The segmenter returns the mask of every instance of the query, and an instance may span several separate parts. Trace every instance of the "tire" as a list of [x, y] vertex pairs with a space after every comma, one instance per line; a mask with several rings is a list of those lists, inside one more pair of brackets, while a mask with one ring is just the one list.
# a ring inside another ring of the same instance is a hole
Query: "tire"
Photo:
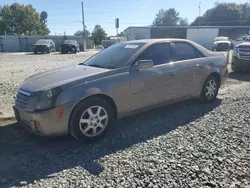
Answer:
[[231, 65], [231, 67], [232, 71], [237, 72], [241, 71], [240, 70], [237, 66], [236, 68], [236, 64], [235, 66], [232, 62]]
[[49, 48], [47, 52], [49, 55], [51, 53], [51, 49]]
[[77, 51], [77, 48], [76, 47], [72, 47], [73, 54], [74, 52], [76, 55]]
[[[104, 100], [104, 99], [97, 97], [94, 97], [84, 100], [77, 105], [72, 112], [69, 124], [69, 133], [76, 139], [81, 142], [93, 142], [98, 140], [105, 136], [106, 133], [108, 129], [112, 123], [114, 119], [114, 115], [113, 110], [109, 104], [109, 103]], [[95, 115], [98, 114], [98, 109], [101, 108], [100, 112], [98, 117]], [[93, 115], [91, 119], [91, 113], [90, 115], [89, 110], [90, 108]], [[93, 136], [94, 132], [94, 128], [95, 129], [97, 134]], [[99, 127], [99, 124], [103, 126], [103, 128]], [[107, 119], [103, 119], [106, 115]], [[81, 124], [80, 120], [82, 120]]]
[[[211, 75], [211, 76], [208, 77], [205, 81], [203, 85], [202, 90], [200, 94], [200, 99], [201, 103], [212, 103], [216, 98], [218, 93], [219, 87], [219, 81], [216, 77]], [[210, 91], [208, 91], [208, 87], [211, 86], [210, 89]], [[214, 84], [216, 85], [213, 85]], [[209, 93], [211, 94], [208, 94]]]
[[37, 51], [35, 49], [34, 54], [37, 54]]

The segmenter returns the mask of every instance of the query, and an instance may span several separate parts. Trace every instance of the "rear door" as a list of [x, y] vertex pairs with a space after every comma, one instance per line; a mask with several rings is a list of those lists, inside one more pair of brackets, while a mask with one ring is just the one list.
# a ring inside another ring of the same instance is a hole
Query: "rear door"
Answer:
[[174, 64], [175, 64], [177, 68], [178, 80], [177, 82], [180, 87], [181, 85], [179, 92], [179, 97], [183, 97], [195, 95], [200, 92], [200, 86], [204, 80], [204, 74], [205, 76], [207, 71], [205, 66], [209, 63], [208, 62], [207, 58], [196, 48], [194, 46], [187, 42], [173, 42], [172, 44], [175, 51], [175, 57]]

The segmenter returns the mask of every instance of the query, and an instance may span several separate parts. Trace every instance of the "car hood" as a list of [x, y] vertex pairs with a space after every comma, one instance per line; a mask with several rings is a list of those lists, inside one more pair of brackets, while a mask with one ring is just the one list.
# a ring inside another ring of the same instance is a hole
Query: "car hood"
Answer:
[[82, 79], [105, 72], [109, 71], [108, 69], [104, 69], [100, 68], [90, 67], [82, 65], [74, 65], [72, 66], [68, 66], [60, 68], [55, 69], [37, 74], [34, 75], [27, 78], [20, 87], [20, 88], [28, 91], [33, 92], [50, 89], [58, 86], [62, 86], [71, 82]]
[[244, 42], [239, 44], [235, 47], [248, 46], [250, 47], [250, 42]]
[[232, 42], [228, 41], [215, 41], [214, 44], [226, 43], [230, 44]]
[[34, 44], [34, 46], [49, 46], [49, 44]]

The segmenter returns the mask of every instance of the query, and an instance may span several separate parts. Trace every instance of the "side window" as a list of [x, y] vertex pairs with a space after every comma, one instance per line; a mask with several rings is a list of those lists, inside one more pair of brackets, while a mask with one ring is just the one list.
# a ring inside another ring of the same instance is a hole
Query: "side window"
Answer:
[[178, 61], [183, 60], [193, 59], [197, 58], [204, 57], [196, 48], [187, 43], [183, 42], [175, 42], [174, 44], [175, 46], [177, 58], [176, 60]]
[[139, 58], [139, 60], [153, 60], [154, 64], [154, 65], [158, 65], [168, 63], [172, 60], [172, 51], [171, 47], [169, 43], [160, 43], [158, 44], [154, 44], [150, 46], [143, 52]]

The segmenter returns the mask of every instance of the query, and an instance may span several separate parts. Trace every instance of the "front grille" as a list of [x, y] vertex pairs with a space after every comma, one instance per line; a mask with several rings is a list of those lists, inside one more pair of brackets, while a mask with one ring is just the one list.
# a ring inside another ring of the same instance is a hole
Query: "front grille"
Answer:
[[35, 49], [38, 50], [46, 50], [47, 48], [47, 46], [41, 46], [43, 45], [39, 46], [36, 46]]
[[246, 56], [247, 55], [240, 55], [239, 53], [239, 58], [242, 59], [250, 60], [250, 55]]
[[250, 60], [250, 46], [242, 46], [238, 48], [239, 56], [240, 59], [243, 59]]
[[217, 46], [220, 47], [228, 47], [230, 45], [227, 43], [218, 43]]
[[16, 105], [22, 108], [26, 108], [26, 107], [28, 103], [29, 97], [31, 97], [27, 94], [23, 92], [19, 91], [18, 92], [18, 93], [16, 97]]

